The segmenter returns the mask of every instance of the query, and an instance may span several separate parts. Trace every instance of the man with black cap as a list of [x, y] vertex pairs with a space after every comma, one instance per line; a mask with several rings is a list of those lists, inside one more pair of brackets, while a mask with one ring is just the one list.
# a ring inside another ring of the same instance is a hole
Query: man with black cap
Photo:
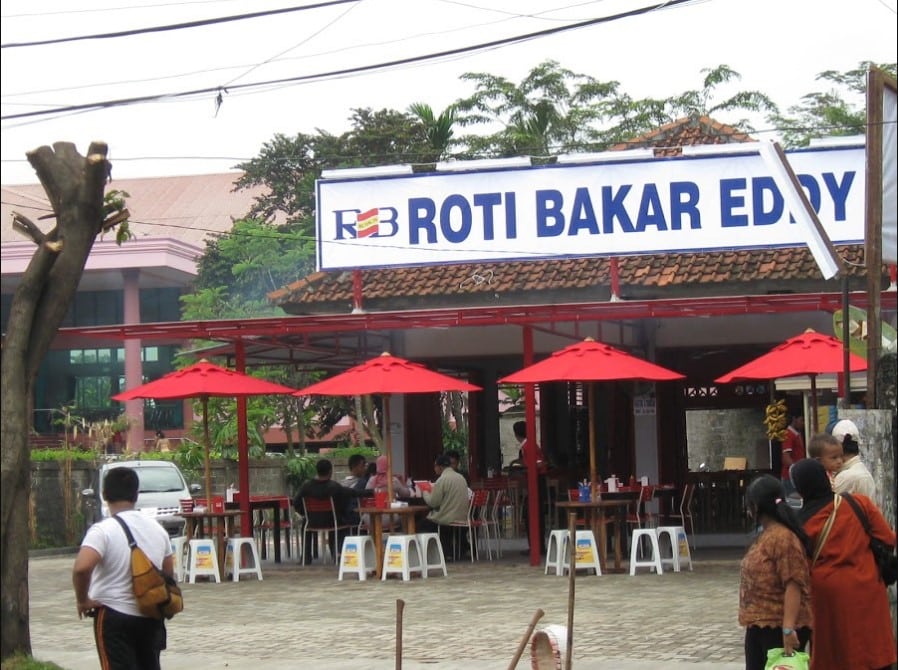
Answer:
[[855, 423], [846, 419], [837, 422], [830, 431], [833, 437], [842, 444], [844, 457], [843, 467], [835, 476], [833, 488], [836, 493], [860, 493], [875, 500], [876, 492], [875, 481], [865, 464], [859, 458], [859, 431]]
[[439, 531], [442, 545], [451, 549], [450, 555], [462, 555], [469, 549], [467, 539], [462, 536], [459, 552], [455, 552], [453, 542], [455, 535], [450, 524], [454, 522], [462, 522], [467, 519], [469, 502], [469, 489], [464, 476], [452, 469], [449, 455], [441, 454], [435, 458], [434, 467], [437, 478], [431, 490], [422, 492], [422, 496], [431, 511], [421, 525], [423, 531]]

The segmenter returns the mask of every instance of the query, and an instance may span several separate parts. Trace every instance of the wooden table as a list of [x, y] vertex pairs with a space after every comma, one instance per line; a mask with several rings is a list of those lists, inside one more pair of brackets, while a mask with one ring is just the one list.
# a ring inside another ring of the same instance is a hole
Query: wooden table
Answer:
[[[622, 497], [615, 499], [604, 499], [605, 492], [601, 500], [587, 502], [575, 501], [558, 501], [556, 507], [571, 512], [583, 511], [586, 516], [587, 524], [591, 526], [597, 539], [601, 567], [603, 572], [622, 572], [621, 533], [621, 520], [626, 514], [626, 510], [632, 501], [632, 496]], [[606, 519], [608, 510], [614, 524], [615, 556], [614, 570], [606, 569], [607, 549], [607, 540]]]
[[187, 544], [194, 537], [200, 538], [213, 537], [217, 540], [217, 548], [220, 575], [223, 579], [224, 573], [224, 565], [227, 540], [233, 533], [233, 520], [242, 513], [238, 510], [213, 511], [208, 509], [204, 511], [196, 511], [180, 514], [186, 520], [185, 535]]
[[409, 505], [395, 508], [384, 508], [363, 506], [359, 508], [359, 515], [369, 514], [376, 559], [376, 575], [379, 580], [383, 573], [383, 515], [397, 515], [400, 519], [404, 534], [414, 535], [416, 531], [416, 524], [415, 517], [419, 514], [425, 515], [430, 509], [425, 505]]

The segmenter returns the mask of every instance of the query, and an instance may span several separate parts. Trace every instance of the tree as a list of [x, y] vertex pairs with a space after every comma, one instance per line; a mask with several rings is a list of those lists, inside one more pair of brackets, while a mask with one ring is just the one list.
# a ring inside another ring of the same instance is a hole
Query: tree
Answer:
[[[830, 83], [836, 87], [824, 92], [812, 92], [802, 96], [800, 104], [790, 107], [787, 115], [771, 114], [767, 120], [780, 129], [784, 146], [789, 147], [807, 146], [811, 138], [826, 136], [840, 136], [863, 135], [866, 130], [866, 115], [865, 100], [867, 71], [872, 64], [895, 78], [896, 64], [875, 64], [869, 61], [863, 61], [855, 68], [846, 72], [826, 71], [817, 74], [817, 80]], [[848, 101], [845, 96], [854, 96], [855, 102]]]
[[13, 297], [2, 357], [2, 451], [0, 457], [0, 543], [3, 549], [0, 565], [0, 658], [5, 659], [18, 652], [30, 653], [28, 589], [28, 504], [31, 486], [28, 436], [32, 425], [31, 400], [38, 370], [73, 299], [89, 254], [97, 237], [119, 226], [119, 242], [128, 236], [127, 225], [128, 213], [120, 196], [105, 197], [104, 192], [110, 170], [105, 142], [91, 143], [86, 157], [80, 156], [72, 142], [57, 142], [51, 147], [43, 146], [26, 154], [48, 197], [57, 222], [47, 234], [25, 217], [15, 214], [13, 226], [38, 245], [34, 255]]

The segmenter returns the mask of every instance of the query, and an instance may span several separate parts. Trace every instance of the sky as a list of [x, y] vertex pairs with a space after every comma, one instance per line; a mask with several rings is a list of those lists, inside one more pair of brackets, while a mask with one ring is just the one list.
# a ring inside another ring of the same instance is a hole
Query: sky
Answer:
[[[484, 72], [518, 82], [537, 64], [550, 59], [573, 72], [620, 83], [621, 90], [634, 97], [664, 98], [702, 86], [703, 71], [724, 63], [742, 76], [720, 93], [755, 90], [768, 94], [783, 110], [800, 102], [802, 94], [828, 89], [815, 76], [826, 70], [847, 71], [865, 60], [888, 63], [897, 61], [896, 0], [698, 0], [674, 5], [643, 0], [327, 0], [186, 0], [179, 2], [128, 0], [4, 0], [0, 25], [2, 80], [2, 184], [37, 183], [25, 153], [59, 141], [72, 141], [83, 155], [95, 139], [107, 142], [115, 179], [227, 172], [255, 156], [277, 134], [346, 132], [353, 107], [405, 109], [414, 102], [425, 102], [438, 112], [475, 89], [460, 76], [468, 72]], [[321, 77], [317, 75], [442, 52], [645, 8], [652, 11], [513, 44], [375, 71]], [[30, 46], [16, 44], [120, 32], [309, 5], [323, 6], [195, 28]], [[162, 94], [167, 98], [142, 103], [17, 118], [11, 116]], [[313, 77], [309, 81], [252, 86], [295, 77]], [[721, 122], [739, 120], [720, 115]]]

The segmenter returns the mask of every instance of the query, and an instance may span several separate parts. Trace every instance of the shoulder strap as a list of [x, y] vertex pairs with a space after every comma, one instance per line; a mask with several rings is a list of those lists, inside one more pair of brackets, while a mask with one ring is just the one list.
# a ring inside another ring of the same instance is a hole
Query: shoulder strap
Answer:
[[815, 564], [818, 557], [827, 539], [836, 516], [840, 504], [841, 498], [840, 494], [835, 494], [834, 498], [833, 509], [824, 526], [821, 534], [817, 541], [812, 559], [812, 565]]
[[872, 536], [871, 529], [867, 515], [851, 494], [843, 493], [842, 495], [850, 505], [859, 520], [863, 526], [868, 536]]
[[127, 537], [130, 549], [134, 549], [137, 545], [128, 525], [117, 514], [112, 517], [120, 524], [124, 531]]

